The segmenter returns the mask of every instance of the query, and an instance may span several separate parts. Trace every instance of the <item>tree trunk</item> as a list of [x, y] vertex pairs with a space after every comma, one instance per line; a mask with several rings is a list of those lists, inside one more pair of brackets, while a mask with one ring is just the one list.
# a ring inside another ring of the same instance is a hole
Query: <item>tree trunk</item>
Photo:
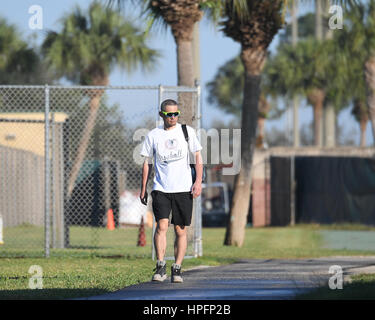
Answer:
[[256, 142], [256, 148], [263, 148], [264, 146], [264, 134], [265, 118], [261, 117], [258, 117], [257, 125], [258, 129], [257, 131], [258, 131]]
[[325, 106], [324, 111], [324, 146], [327, 147], [335, 147], [336, 143], [335, 139], [336, 131], [335, 133], [336, 121], [336, 115], [334, 106], [330, 103]]
[[366, 145], [366, 132], [368, 119], [364, 120], [361, 120], [360, 123], [360, 145], [361, 147], [365, 147]]
[[249, 208], [249, 201], [251, 193], [252, 162], [255, 145], [258, 114], [258, 108], [260, 93], [260, 88], [261, 78], [260, 74], [265, 62], [266, 50], [260, 49], [254, 49], [248, 48], [241, 51], [241, 57], [245, 70], [244, 95], [242, 109], [241, 142], [241, 169], [235, 180], [234, 191], [228, 226], [226, 232], [224, 244], [229, 245], [242, 246], [245, 238], [245, 229], [247, 221], [247, 216]]
[[321, 103], [319, 103], [314, 106], [314, 145], [318, 147], [322, 147], [322, 135], [321, 137], [322, 118], [323, 104]]
[[[186, 40], [180, 40], [176, 39], [177, 51], [177, 61], [178, 83], [179, 86], [183, 86], [194, 87], [194, 73], [193, 62], [192, 41]], [[179, 104], [181, 111], [181, 115], [179, 121], [181, 123], [185, 123], [191, 126], [195, 126], [194, 120], [195, 120], [194, 114], [197, 106], [194, 105], [193, 93], [179, 93]]]
[[266, 118], [261, 117], [258, 117], [258, 135], [263, 141], [264, 135], [265, 119]]
[[315, 38], [319, 41], [323, 40], [323, 0], [315, 0]]
[[[104, 92], [103, 90], [92, 90], [88, 92], [90, 96], [89, 110], [89, 114], [79, 143], [76, 157], [73, 163], [68, 182], [68, 188], [67, 193], [69, 198], [73, 192], [74, 186], [84, 159], [91, 135], [94, 128], [97, 116], [98, 111], [100, 106], [100, 101], [102, 96]], [[108, 85], [108, 77], [107, 77], [95, 83], [95, 85]]]
[[314, 120], [314, 145], [320, 147], [322, 147], [322, 120], [323, 106], [325, 98], [325, 94], [323, 90], [319, 89], [315, 89], [308, 94], [308, 99], [309, 103], [313, 106]]
[[367, 99], [366, 99], [369, 116], [371, 122], [373, 135], [373, 142], [375, 146], [375, 57], [371, 57], [365, 64], [364, 69], [366, 84], [366, 89]]

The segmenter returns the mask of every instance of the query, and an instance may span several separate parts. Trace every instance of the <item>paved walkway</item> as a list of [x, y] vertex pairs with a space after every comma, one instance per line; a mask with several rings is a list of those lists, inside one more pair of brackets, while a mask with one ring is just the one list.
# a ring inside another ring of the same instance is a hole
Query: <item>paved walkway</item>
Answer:
[[216, 267], [203, 267], [183, 272], [184, 283], [180, 284], [170, 283], [170, 276], [163, 283], [149, 282], [131, 286], [110, 294], [87, 298], [85, 299], [106, 300], [224, 300], [277, 299], [293, 299], [297, 294], [321, 285], [328, 285], [328, 280], [333, 275], [328, 273], [331, 265], [341, 265], [345, 275], [360, 273], [364, 270], [374, 270], [375, 262], [375, 256], [370, 257], [335, 257], [311, 259], [278, 260], [274, 259], [268, 260], [253, 259], [249, 260], [243, 260], [234, 264]]
[[364, 250], [375, 251], [375, 231], [358, 231], [334, 230], [321, 230], [320, 233], [323, 236], [324, 242], [323, 248], [337, 249], [358, 250]]

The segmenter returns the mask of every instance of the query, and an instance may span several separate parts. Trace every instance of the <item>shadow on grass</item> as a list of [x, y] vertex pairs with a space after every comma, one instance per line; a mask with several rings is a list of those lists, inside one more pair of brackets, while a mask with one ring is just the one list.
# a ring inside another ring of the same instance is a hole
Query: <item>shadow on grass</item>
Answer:
[[70, 289], [52, 288], [50, 289], [33, 289], [17, 290], [0, 290], [0, 300], [57, 300], [68, 299], [81, 298], [99, 295], [105, 294], [111, 292], [103, 289]]

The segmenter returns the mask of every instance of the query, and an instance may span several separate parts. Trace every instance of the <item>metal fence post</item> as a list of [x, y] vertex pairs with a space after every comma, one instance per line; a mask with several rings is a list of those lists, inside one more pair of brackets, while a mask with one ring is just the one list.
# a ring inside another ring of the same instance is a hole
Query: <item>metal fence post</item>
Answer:
[[[159, 117], [159, 106], [161, 105], [163, 92], [163, 86], [161, 85], [159, 85], [158, 90], [158, 102], [156, 118], [155, 122], [156, 126], [158, 125]], [[151, 241], [152, 245], [152, 260], [155, 260], [155, 254], [156, 256], [155, 247], [154, 239], [155, 231], [155, 218], [153, 214], [152, 231], [152, 237]]]
[[55, 115], [53, 111], [51, 114], [51, 169], [51, 187], [50, 191], [51, 197], [51, 202], [52, 230], [52, 248], [56, 249], [56, 220], [55, 199], [55, 182], [56, 184], [55, 177], [55, 168], [56, 170], [55, 161], [56, 161], [55, 156], [55, 147], [56, 143], [55, 134], [55, 124], [54, 119], [55, 121]]
[[290, 225], [293, 226], [295, 225], [295, 159], [294, 155], [290, 157], [290, 206], [291, 210]]
[[45, 227], [45, 256], [47, 259], [50, 255], [50, 214], [50, 171], [49, 148], [49, 87], [46, 83], [45, 88], [45, 155], [45, 209]]
[[[202, 240], [202, 200], [201, 196], [195, 199], [196, 203], [195, 210], [196, 210], [195, 233], [195, 240], [196, 246], [195, 255], [199, 257], [203, 255]], [[198, 136], [199, 141], [201, 141], [201, 131], [200, 133], [201, 125], [201, 88], [199, 83], [198, 81], [196, 82], [197, 96], [196, 121], [196, 128]]]
[[64, 185], [64, 137], [63, 132], [64, 124], [59, 125], [59, 142], [60, 140], [59, 149], [58, 164], [60, 176], [59, 179], [59, 193], [60, 191], [59, 199], [60, 197], [59, 206], [59, 210], [60, 214], [59, 219], [60, 228], [59, 241], [59, 248], [65, 248], [65, 224], [64, 213], [65, 207], [64, 202], [65, 200]]

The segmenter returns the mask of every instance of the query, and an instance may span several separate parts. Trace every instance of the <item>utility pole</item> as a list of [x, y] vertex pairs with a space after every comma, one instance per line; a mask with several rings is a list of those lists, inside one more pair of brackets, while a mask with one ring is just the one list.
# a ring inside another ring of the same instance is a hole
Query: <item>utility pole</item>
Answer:
[[[202, 235], [201, 231], [202, 227], [202, 208], [201, 197], [194, 200], [192, 225], [194, 220], [195, 229], [196, 227], [199, 230], [194, 230], [194, 235], [190, 234], [191, 237], [194, 237], [194, 254], [198, 257], [203, 255], [202, 239]], [[193, 33], [192, 49], [193, 61], [193, 71], [195, 87], [196, 86], [200, 85], [201, 80], [200, 63], [200, 48], [199, 25], [199, 21], [197, 21], [194, 26]], [[198, 109], [202, 106], [196, 104], [194, 113], [196, 117], [200, 117], [201, 113]], [[196, 121], [197, 128], [200, 128], [200, 123], [201, 119], [197, 118]], [[192, 228], [189, 228], [190, 232], [192, 231]], [[195, 218], [199, 219], [195, 222]], [[200, 137], [198, 131], [198, 137]], [[200, 101], [200, 99], [197, 100]], [[207, 175], [210, 176], [210, 174]]]
[[199, 21], [195, 23], [193, 33], [192, 49], [193, 53], [193, 64], [194, 72], [193, 70], [194, 76], [194, 81], [197, 82], [197, 80], [200, 84], [200, 77], [201, 79], [200, 70], [200, 47], [199, 28]]
[[[299, 130], [299, 99], [297, 95], [296, 94], [293, 98], [293, 146], [295, 147], [299, 147], [300, 143]], [[297, 0], [293, 0], [292, 7], [292, 43], [293, 47], [295, 47], [298, 41], [298, 7]]]
[[[325, 147], [335, 147], [336, 143], [335, 139], [336, 131], [336, 117], [334, 105], [332, 103], [328, 103], [323, 110], [323, 116], [324, 118], [323, 125], [324, 135], [323, 133], [324, 140], [323, 142]], [[324, 33], [324, 40], [328, 40], [333, 38], [333, 30], [329, 29], [329, 27], [326, 22], [323, 29]], [[324, 19], [328, 16], [330, 4], [330, 0], [324, 0], [323, 15]]]
[[[317, 41], [323, 41], [323, 1], [326, 1], [324, 0], [315, 0], [315, 37]], [[318, 147], [322, 147], [323, 145], [323, 114], [321, 119], [315, 119], [315, 121], [319, 121], [319, 136]]]
[[323, 39], [323, 33], [322, 14], [322, 8], [323, 0], [315, 0], [315, 36], [318, 41], [322, 41]]

